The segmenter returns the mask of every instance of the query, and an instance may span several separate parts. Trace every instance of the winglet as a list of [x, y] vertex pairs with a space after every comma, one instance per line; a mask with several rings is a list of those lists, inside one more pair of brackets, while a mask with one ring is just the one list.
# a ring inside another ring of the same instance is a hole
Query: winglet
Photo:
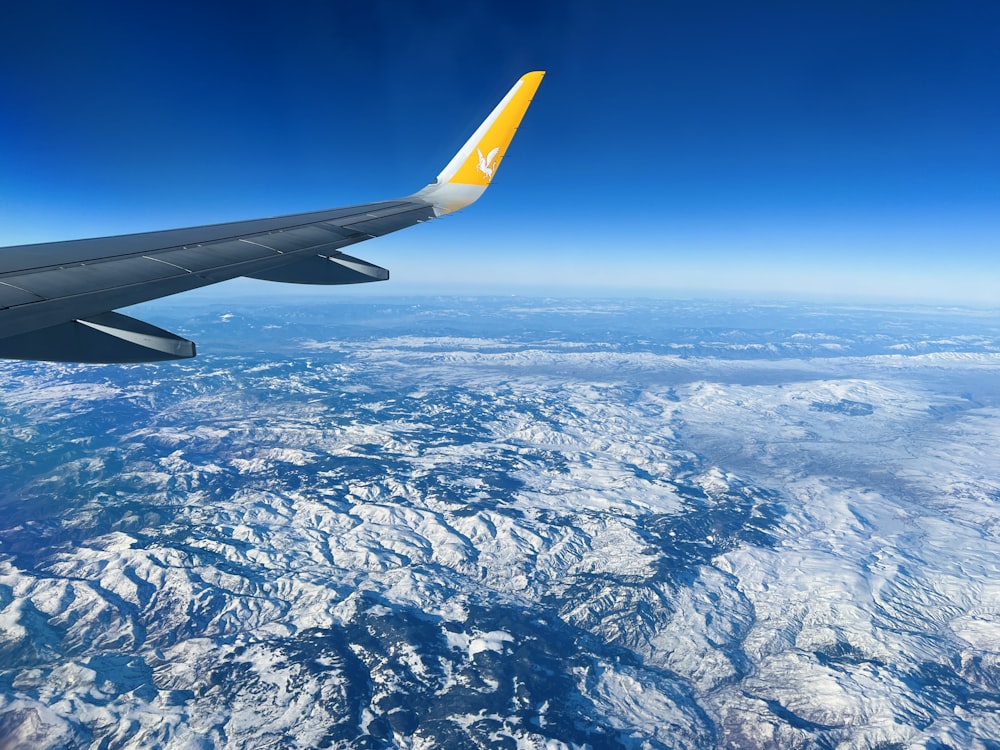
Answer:
[[431, 202], [439, 213], [448, 213], [464, 207], [478, 199], [489, 185], [544, 75], [544, 71], [533, 71], [522, 76], [441, 172], [435, 181], [416, 195]]

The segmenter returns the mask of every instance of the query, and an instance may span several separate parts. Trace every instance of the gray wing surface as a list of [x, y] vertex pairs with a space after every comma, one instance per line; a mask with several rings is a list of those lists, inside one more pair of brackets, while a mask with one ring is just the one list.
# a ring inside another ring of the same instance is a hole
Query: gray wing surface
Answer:
[[75, 362], [142, 362], [194, 357], [195, 344], [152, 325], [118, 313], [115, 309], [239, 277], [308, 284], [348, 284], [387, 280], [388, 270], [344, 253], [343, 248], [455, 211], [477, 200], [488, 185], [493, 173], [480, 178], [471, 169], [478, 145], [506, 148], [541, 79], [542, 73], [529, 73], [520, 79], [433, 183], [406, 198], [294, 215], [137, 234], [0, 248], [0, 357]]
[[90, 357], [83, 351], [65, 351], [65, 338], [94, 316], [119, 308], [242, 276], [289, 282], [331, 284], [358, 283], [388, 279], [388, 271], [342, 253], [344, 247], [434, 218], [434, 206], [424, 201], [400, 200], [298, 215], [131, 235], [5, 248], [0, 253], [0, 355], [8, 357], [63, 360], [63, 353], [72, 361], [146, 361], [195, 355], [193, 345], [146, 351], [134, 341], [122, 340], [105, 330], [106, 347], [89, 342]]

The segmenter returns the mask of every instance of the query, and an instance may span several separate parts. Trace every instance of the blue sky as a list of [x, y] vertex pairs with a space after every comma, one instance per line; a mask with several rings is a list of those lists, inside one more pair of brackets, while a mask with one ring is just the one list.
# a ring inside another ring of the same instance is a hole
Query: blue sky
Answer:
[[802, 298], [914, 300], [1000, 304], [1000, 5], [984, 2], [699, 2], [613, 3], [295, 2], [239, 4], [25, 3], [5, 10], [0, 38], [0, 245], [63, 239], [275, 215], [406, 195], [431, 180], [518, 76], [531, 69], [549, 72], [491, 188], [480, 202], [455, 216], [357, 247], [357, 254], [392, 269], [390, 283], [334, 292], [359, 295], [427, 290], [759, 294]]

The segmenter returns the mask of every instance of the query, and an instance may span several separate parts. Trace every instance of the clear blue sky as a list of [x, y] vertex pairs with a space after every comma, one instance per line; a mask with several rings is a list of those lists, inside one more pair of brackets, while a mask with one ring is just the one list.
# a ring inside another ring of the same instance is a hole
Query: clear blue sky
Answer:
[[549, 72], [491, 188], [480, 202], [456, 216], [360, 246], [357, 254], [391, 268], [394, 278], [379, 291], [410, 291], [439, 284], [549, 292], [585, 286], [650, 294], [697, 291], [777, 293], [806, 299], [868, 297], [1000, 303], [1000, 4], [993, 2], [550, 2], [248, 2], [235, 3], [18, 3], [4, 9], [0, 31], [0, 244], [66, 239], [281, 214], [405, 195], [431, 180], [518, 76], [531, 69]]

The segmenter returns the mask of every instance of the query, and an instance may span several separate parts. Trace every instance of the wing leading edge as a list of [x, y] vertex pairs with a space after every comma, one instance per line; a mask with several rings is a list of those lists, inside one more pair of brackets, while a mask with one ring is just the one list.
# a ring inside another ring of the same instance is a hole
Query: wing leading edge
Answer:
[[421, 190], [402, 199], [279, 217], [113, 237], [0, 248], [0, 358], [99, 363], [156, 361], [194, 357], [194, 343], [113, 310], [242, 276], [279, 282], [335, 285], [387, 280], [388, 270], [342, 252], [348, 246], [451, 213], [475, 202], [489, 185], [545, 73], [538, 71], [523, 75], [437, 177]]

